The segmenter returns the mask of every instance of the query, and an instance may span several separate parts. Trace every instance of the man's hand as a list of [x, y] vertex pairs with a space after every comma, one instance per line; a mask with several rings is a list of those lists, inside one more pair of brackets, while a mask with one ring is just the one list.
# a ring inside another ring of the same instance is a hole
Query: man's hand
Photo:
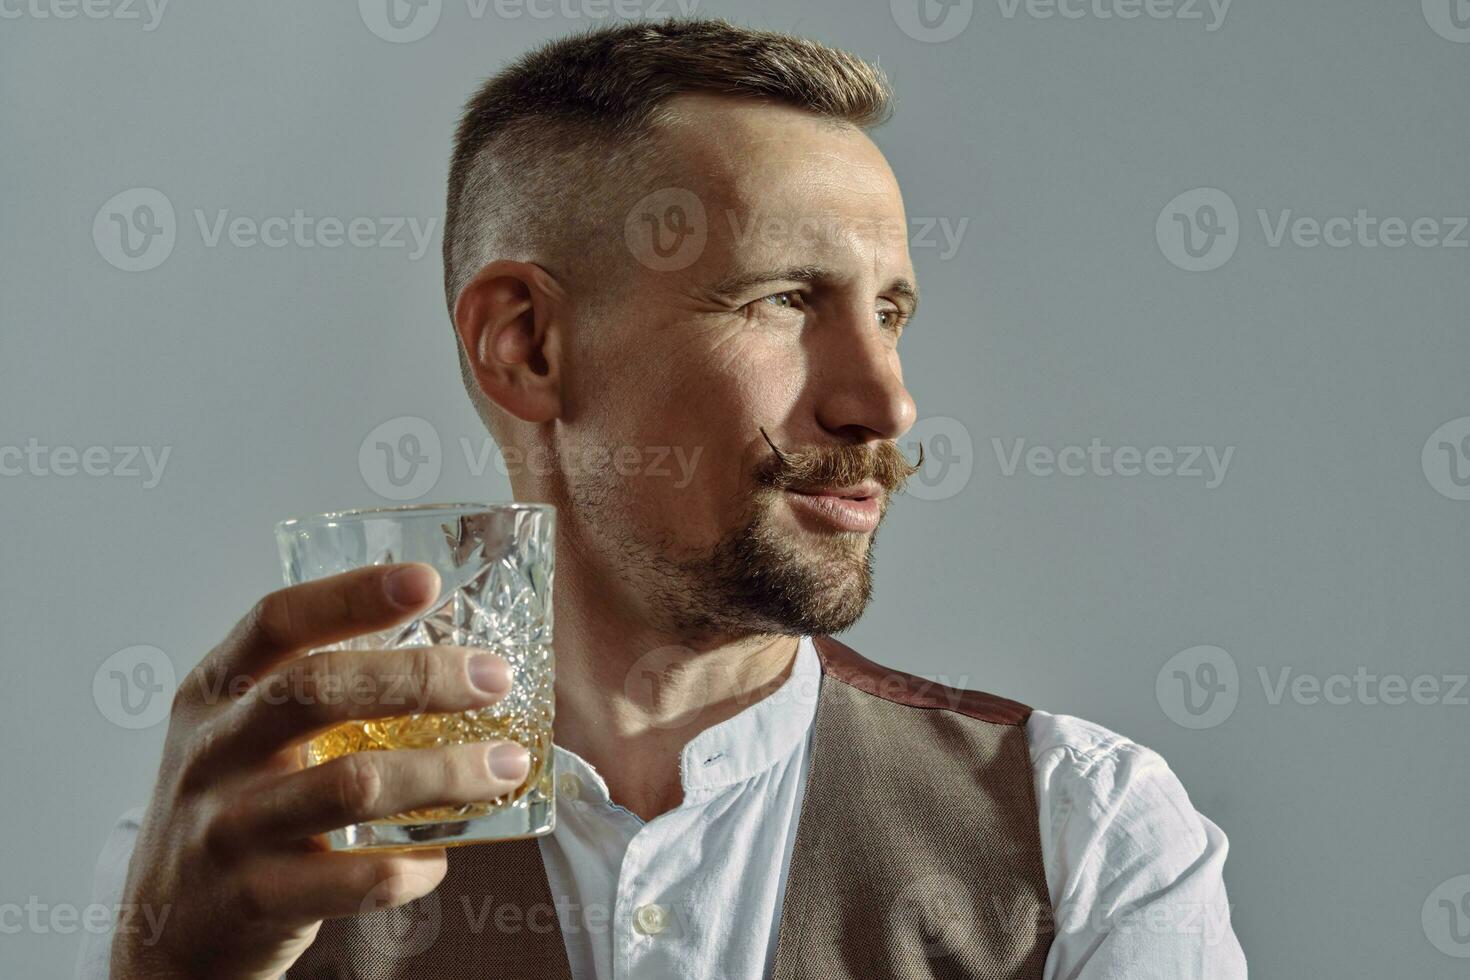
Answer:
[[424, 807], [486, 802], [516, 789], [529, 765], [525, 750], [514, 743], [486, 743], [436, 748], [354, 753], [317, 766], [302, 766], [300, 743], [341, 722], [421, 712], [449, 712], [485, 707], [503, 696], [509, 688], [509, 668], [496, 655], [450, 647], [325, 652], [305, 657], [310, 650], [388, 628], [425, 609], [438, 594], [438, 576], [427, 565], [401, 564], [369, 567], [271, 593], [187, 676], [175, 696], [158, 780], [134, 850], [122, 901], [165, 923], [153, 942], [119, 933], [112, 949], [113, 980], [209, 977], [213, 980], [277, 980], [312, 943], [323, 918], [357, 914], [371, 895], [373, 908], [404, 904], [433, 890], [448, 870], [444, 849], [355, 854], [326, 851], [318, 835], [336, 828]]

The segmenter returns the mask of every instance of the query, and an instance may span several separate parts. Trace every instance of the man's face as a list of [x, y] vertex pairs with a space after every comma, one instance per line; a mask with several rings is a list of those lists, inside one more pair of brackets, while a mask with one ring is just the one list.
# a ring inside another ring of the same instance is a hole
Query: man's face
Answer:
[[651, 621], [688, 637], [751, 632], [798, 634], [842, 631], [857, 620], [871, 593], [871, 556], [876, 528], [891, 496], [910, 472], [894, 442], [915, 420], [915, 406], [903, 383], [896, 344], [914, 303], [904, 210], [896, 179], [868, 136], [795, 109], [707, 95], [675, 99], [679, 117], [664, 132], [684, 168], [674, 185], [693, 194], [703, 209], [707, 240], [665, 270], [637, 233], [641, 221], [657, 226], [661, 246], [676, 242], [678, 196], [661, 192], [651, 200], [650, 217], [631, 215], [629, 241], [636, 278], [618, 307], [579, 327], [568, 357], [560, 445], [571, 506], [563, 525], [599, 557], [611, 592], [641, 605]]

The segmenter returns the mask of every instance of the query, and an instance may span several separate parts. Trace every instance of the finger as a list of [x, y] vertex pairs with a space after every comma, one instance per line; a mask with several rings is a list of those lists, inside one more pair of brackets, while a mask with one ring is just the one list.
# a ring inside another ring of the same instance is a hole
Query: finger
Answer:
[[301, 652], [392, 627], [424, 609], [437, 598], [440, 582], [433, 567], [420, 562], [388, 565], [374, 565], [278, 590], [263, 597], [185, 680], [186, 691], [181, 692], [186, 701], [216, 698], [242, 680], [252, 681], [275, 664]]
[[428, 894], [441, 882], [447, 871], [447, 855], [443, 848], [373, 853], [311, 852], [277, 852], [256, 856], [238, 874], [235, 899], [245, 921], [271, 921], [300, 926], [328, 918], [361, 914], [402, 905]]
[[498, 741], [432, 748], [357, 752], [271, 780], [234, 805], [216, 821], [216, 844], [235, 851], [265, 841], [279, 842], [322, 834], [342, 827], [430, 807], [490, 803], [521, 788], [529, 771], [529, 754], [516, 742]]
[[445, 646], [369, 651], [334, 650], [294, 659], [263, 676], [227, 713], [212, 721], [211, 739], [217, 762], [240, 762], [260, 759], [344, 722], [425, 713], [445, 713], [483, 708], [503, 698], [511, 686], [511, 670], [503, 658], [486, 650]]

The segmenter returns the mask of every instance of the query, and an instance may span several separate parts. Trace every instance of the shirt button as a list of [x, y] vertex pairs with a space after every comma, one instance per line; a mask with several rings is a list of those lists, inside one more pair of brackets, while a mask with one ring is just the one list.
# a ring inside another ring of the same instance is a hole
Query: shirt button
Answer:
[[667, 924], [667, 911], [664, 906], [656, 903], [648, 903], [637, 908], [634, 918], [637, 929], [645, 934], [655, 934], [663, 931]]
[[575, 801], [579, 799], [581, 790], [580, 781], [576, 775], [570, 772], [561, 774], [558, 778], [558, 790], [562, 797], [570, 801]]

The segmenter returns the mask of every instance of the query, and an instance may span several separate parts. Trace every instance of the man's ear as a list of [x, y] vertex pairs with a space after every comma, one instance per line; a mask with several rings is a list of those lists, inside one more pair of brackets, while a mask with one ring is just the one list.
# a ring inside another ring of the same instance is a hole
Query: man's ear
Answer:
[[498, 260], [484, 266], [461, 291], [455, 305], [455, 326], [476, 383], [487, 399], [515, 417], [530, 422], [545, 422], [561, 416], [561, 385], [566, 307], [566, 293], [546, 269], [532, 263]]

